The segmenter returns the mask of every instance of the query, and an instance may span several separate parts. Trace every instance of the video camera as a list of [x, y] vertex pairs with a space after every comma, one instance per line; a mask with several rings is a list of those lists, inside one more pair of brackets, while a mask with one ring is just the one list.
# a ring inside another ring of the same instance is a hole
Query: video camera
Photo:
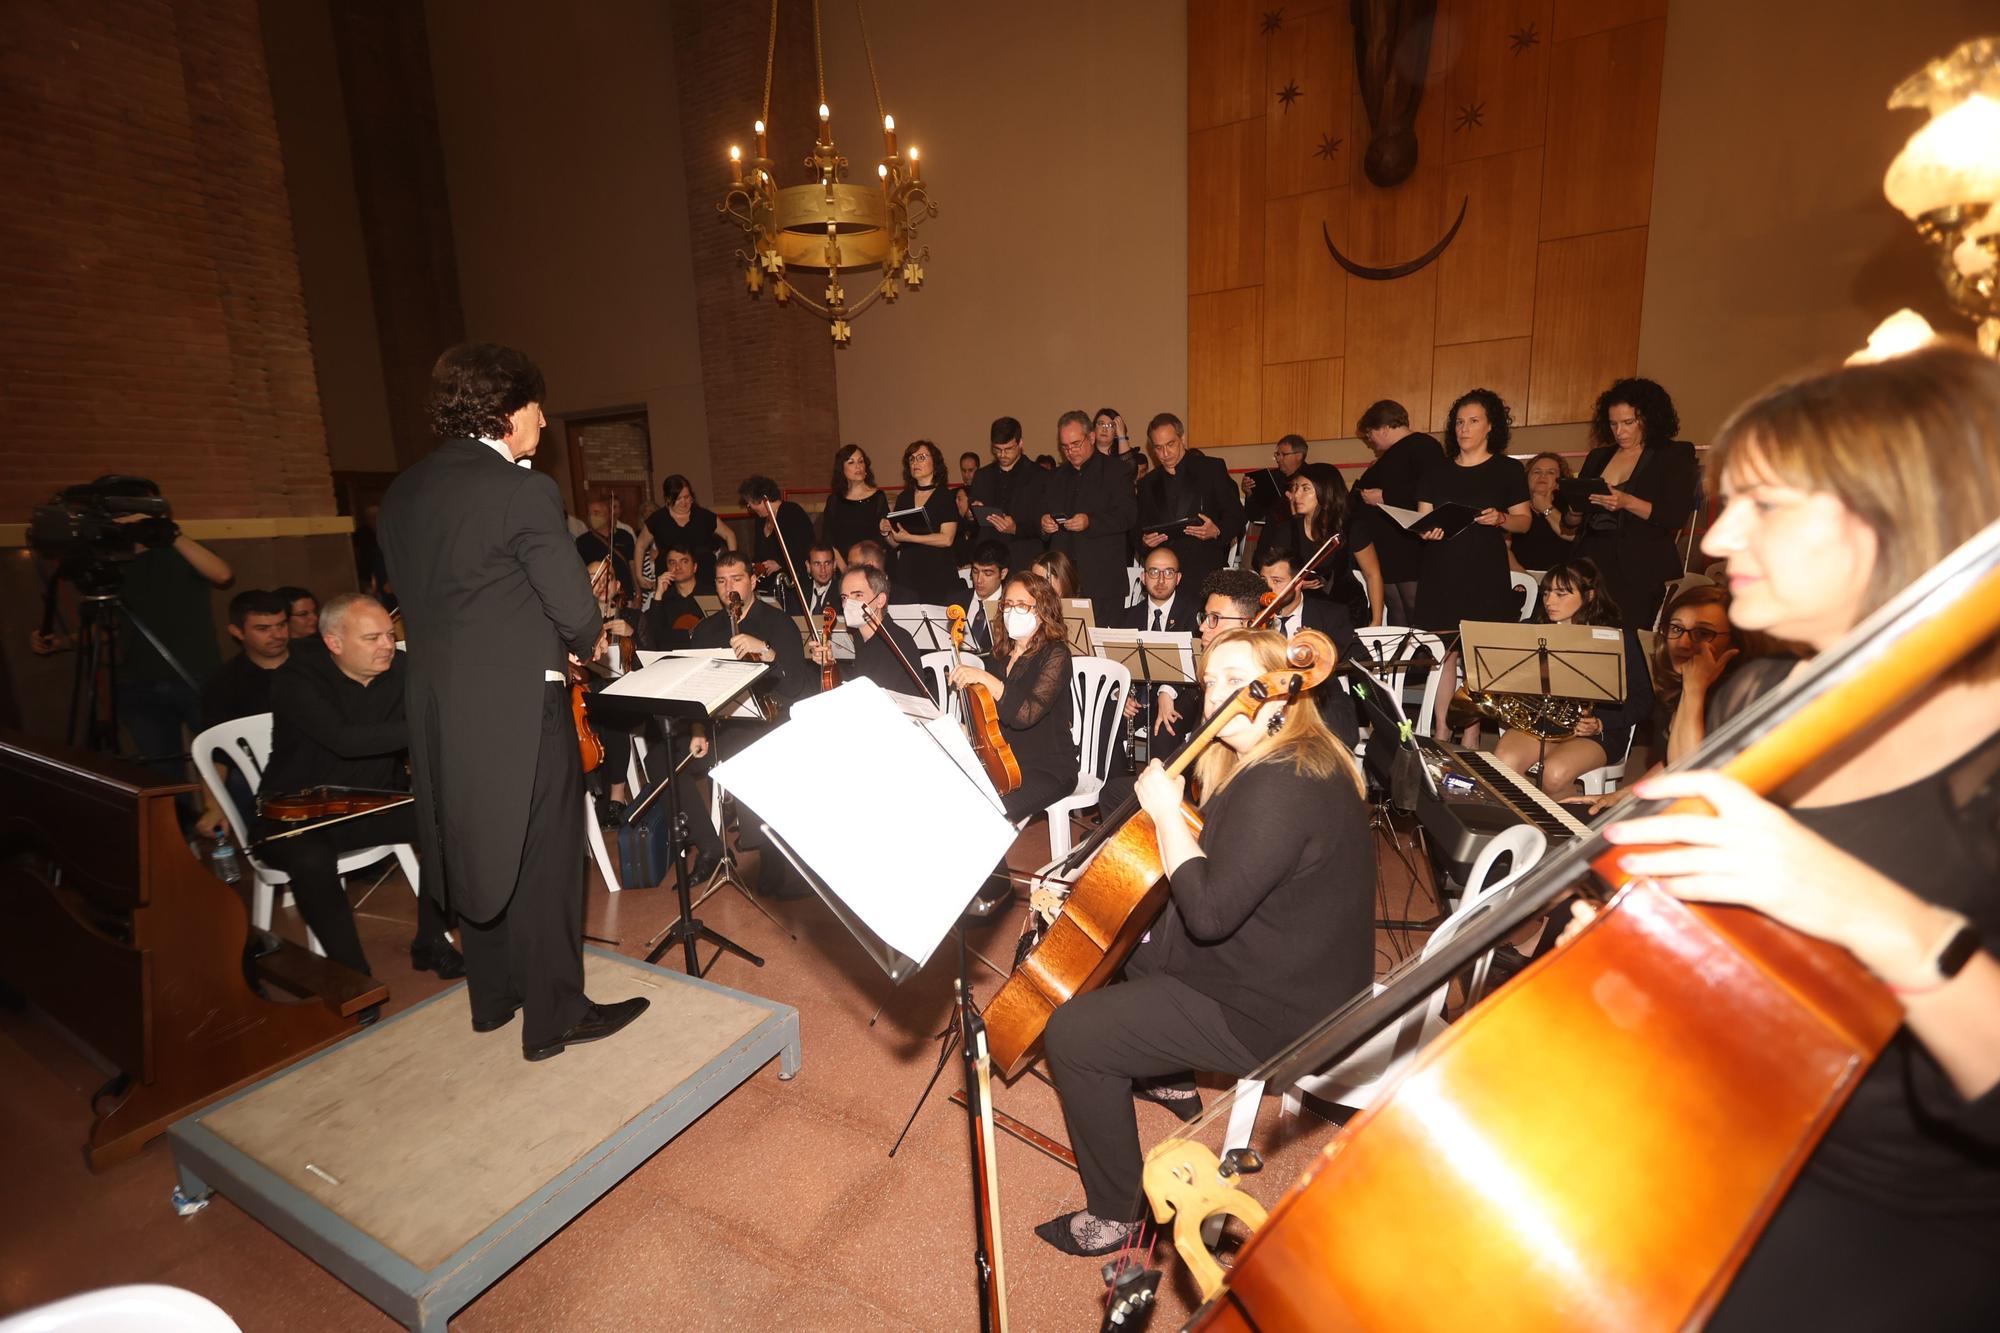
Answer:
[[90, 590], [108, 590], [118, 582], [117, 563], [132, 559], [140, 546], [159, 547], [170, 546], [179, 534], [169, 505], [149, 478], [108, 474], [89, 483], [65, 488], [51, 503], [33, 508], [27, 532], [29, 546], [39, 555], [58, 562], [58, 577], [67, 577]]

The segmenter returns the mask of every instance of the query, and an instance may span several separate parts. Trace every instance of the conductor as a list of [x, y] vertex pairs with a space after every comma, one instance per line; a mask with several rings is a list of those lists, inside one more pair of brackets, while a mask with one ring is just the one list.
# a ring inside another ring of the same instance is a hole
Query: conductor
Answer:
[[543, 427], [543, 375], [522, 352], [493, 344], [464, 344], [445, 351], [432, 370], [431, 423], [442, 444], [393, 482], [380, 508], [380, 541], [404, 617], [408, 649], [407, 709], [424, 887], [460, 918], [473, 1028], [478, 1032], [497, 1031], [521, 1011], [523, 1055], [533, 1062], [617, 1032], [648, 1007], [644, 997], [598, 1006], [582, 991], [583, 811], [582, 770], [565, 681], [565, 653], [593, 657], [601, 641], [601, 614], [566, 526], [558, 487], [529, 466]]

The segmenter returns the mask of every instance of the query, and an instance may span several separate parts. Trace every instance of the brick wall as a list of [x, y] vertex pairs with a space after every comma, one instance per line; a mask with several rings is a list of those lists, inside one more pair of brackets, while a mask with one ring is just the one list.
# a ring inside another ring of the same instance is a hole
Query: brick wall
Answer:
[[[757, 4], [675, 0], [673, 29], [709, 448], [716, 508], [734, 507], [737, 483], [752, 473], [764, 473], [789, 486], [823, 486], [839, 439], [833, 347], [825, 322], [798, 308], [779, 308], [768, 293], [752, 301], [733, 253], [744, 244], [740, 230], [718, 218], [715, 207], [728, 183], [727, 147], [734, 142], [750, 151], [763, 88], [770, 10]], [[810, 5], [803, 0], [782, 0], [769, 143], [780, 187], [809, 180], [805, 162], [817, 123]], [[859, 131], [868, 120], [856, 106], [843, 122]]]
[[0, 198], [0, 402], [5, 402], [7, 446], [0, 453], [0, 522], [19, 522], [54, 489], [110, 470], [153, 476], [184, 517], [309, 516], [333, 513], [332, 484], [255, 0], [48, 0], [10, 6], [0, 49], [0, 160], [8, 186]]

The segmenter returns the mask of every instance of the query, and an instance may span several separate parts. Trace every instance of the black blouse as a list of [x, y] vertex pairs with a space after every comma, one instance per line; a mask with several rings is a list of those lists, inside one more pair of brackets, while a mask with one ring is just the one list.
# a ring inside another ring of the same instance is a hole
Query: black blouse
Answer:
[[673, 519], [669, 508], [664, 506], [647, 517], [646, 525], [662, 551], [674, 546], [685, 545], [693, 554], [697, 569], [697, 592], [713, 594], [716, 556], [724, 541], [718, 533], [718, 518], [714, 512], [696, 504], [691, 507], [687, 523], [683, 524]]
[[1005, 657], [995, 655], [986, 668], [1001, 679], [1005, 687], [995, 706], [998, 717], [1024, 778], [1032, 771], [1074, 780], [1079, 764], [1078, 750], [1071, 734], [1073, 709], [1070, 654], [1066, 644], [1057, 641], [1029, 649], [1009, 667]]
[[879, 488], [865, 500], [851, 500], [842, 495], [830, 496], [822, 513], [819, 532], [822, 543], [832, 548], [840, 559], [844, 561], [848, 548], [863, 538], [883, 541], [879, 524], [889, 511], [888, 494]]
[[[962, 593], [963, 585], [957, 574], [956, 558], [951, 548], [909, 544], [895, 548], [892, 571], [897, 581], [914, 591], [926, 604], [947, 604]], [[948, 486], [937, 485], [921, 506], [932, 532], [942, 532], [945, 525], [960, 523], [955, 496]], [[915, 490], [906, 486], [898, 495], [895, 508], [899, 510], [916, 507]]]

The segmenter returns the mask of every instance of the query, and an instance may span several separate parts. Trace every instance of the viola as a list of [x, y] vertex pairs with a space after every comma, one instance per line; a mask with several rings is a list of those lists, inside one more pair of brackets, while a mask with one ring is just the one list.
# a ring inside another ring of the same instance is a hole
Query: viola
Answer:
[[[1033, 1059], [1053, 1011], [1073, 996], [1102, 986], [1116, 973], [1164, 905], [1168, 887], [1153, 821], [1141, 809], [1105, 838], [1069, 889], [1068, 896], [1040, 939], [1032, 944], [984, 1011], [994, 1065], [1010, 1080]], [[1287, 643], [1287, 667], [1261, 676], [1226, 698], [1166, 768], [1169, 775], [1180, 775], [1233, 718], [1253, 715], [1270, 698], [1292, 698], [1323, 683], [1333, 671], [1337, 657], [1332, 642], [1319, 632], [1305, 629]], [[1192, 807], [1182, 807], [1190, 829], [1198, 834], [1202, 823]]]
[[[1354, 1001], [1253, 1076], [1280, 1088], [1343, 1057], [1593, 872], [1613, 896], [1591, 923], [1469, 1012], [1422, 1050], [1324, 1150], [1269, 1214], [1219, 1176], [1213, 1153], [1185, 1139], [1162, 1144], [1149, 1155], [1144, 1178], [1157, 1220], [1173, 1220], [1175, 1243], [1208, 1298], [1187, 1327], [1202, 1329], [1694, 1328], [1704, 1323], [1821, 1137], [1904, 1016], [1896, 998], [1841, 947], [1797, 933], [1748, 908], [1683, 902], [1618, 866], [1628, 849], [1582, 838], [1534, 868], [1473, 925], [1376, 995]], [[1799, 674], [1720, 728], [1680, 768], [1719, 768], [1753, 790], [1770, 793], [1886, 715], [2000, 631], [2000, 524], [1996, 524], [1916, 582]], [[1255, 1229], [1226, 1276], [1200, 1243], [1201, 1223], [1217, 1212], [1243, 1216]], [[1407, 1282], [1410, 1237], [1453, 1259]]]
[[[974, 683], [961, 687], [965, 715], [964, 724], [974, 750], [998, 795], [1004, 796], [1019, 788], [1022, 778], [1017, 759], [1006, 739], [997, 715], [997, 706], [989, 690], [981, 684]], [[958, 666], [966, 627], [966, 612], [962, 606], [954, 605], [947, 610], [954, 669]]]

